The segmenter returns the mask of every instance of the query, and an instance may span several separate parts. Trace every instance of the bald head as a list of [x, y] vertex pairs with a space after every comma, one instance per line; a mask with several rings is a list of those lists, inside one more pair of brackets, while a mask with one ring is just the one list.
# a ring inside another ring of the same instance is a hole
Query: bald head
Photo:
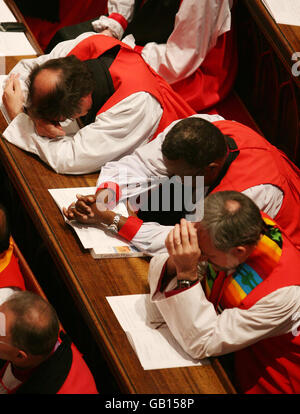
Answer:
[[203, 228], [208, 231], [214, 246], [218, 249], [225, 252], [236, 246], [243, 245], [256, 245], [265, 229], [265, 225], [260, 213], [259, 209], [253, 201], [248, 197], [241, 193], [233, 191], [223, 191], [208, 195], [204, 202], [204, 216], [198, 227], [199, 229]]
[[33, 105], [38, 105], [40, 100], [42, 100], [46, 96], [52, 93], [58, 85], [61, 78], [62, 73], [62, 69], [47, 69], [47, 68], [39, 71], [32, 84], [32, 93], [31, 97]]
[[234, 214], [241, 208], [241, 204], [236, 200], [226, 200], [225, 205], [224, 204], [226, 211], [227, 209], [228, 213]]
[[94, 86], [94, 79], [86, 63], [72, 55], [63, 58], [51, 59], [42, 64], [34, 67], [29, 76], [28, 83], [28, 99], [29, 103], [28, 110], [31, 116], [35, 118], [51, 121], [58, 121], [69, 118], [72, 118], [75, 114], [80, 112], [81, 103], [81, 99], [92, 93]]
[[49, 303], [41, 297], [29, 291], [19, 292], [13, 293], [2, 306], [2, 312], [9, 314], [11, 322], [9, 332], [12, 345], [32, 355], [48, 355], [53, 349], [58, 337], [59, 327], [59, 322], [55, 311]]

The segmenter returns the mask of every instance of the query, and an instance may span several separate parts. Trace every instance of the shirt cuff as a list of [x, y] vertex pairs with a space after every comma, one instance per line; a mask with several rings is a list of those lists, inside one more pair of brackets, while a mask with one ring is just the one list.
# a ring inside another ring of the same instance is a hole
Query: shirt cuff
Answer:
[[118, 234], [125, 239], [129, 241], [131, 241], [140, 228], [142, 226], [143, 222], [142, 220], [134, 216], [129, 216], [126, 221], [126, 222], [119, 231]]
[[124, 31], [122, 26], [117, 20], [109, 18], [110, 17], [105, 16], [101, 16], [99, 19], [92, 22], [93, 29], [97, 32], [101, 32], [100, 33], [104, 30], [108, 28], [112, 33], [115, 38], [120, 39], [123, 35]]
[[172, 289], [168, 291], [166, 291], [166, 289], [171, 282], [171, 280], [169, 280], [167, 284], [165, 283], [164, 282], [165, 273], [166, 271], [167, 261], [166, 261], [161, 271], [160, 277], [158, 281], [157, 286], [155, 293], [161, 292], [166, 298], [168, 298], [181, 292], [191, 288], [199, 283], [199, 281], [198, 281], [191, 286], [187, 288], [178, 288], [177, 286]]
[[177, 287], [167, 292], [165, 291], [164, 293], [166, 298], [168, 298], [177, 294], [183, 291], [185, 291], [192, 288], [193, 287], [199, 284], [199, 281], [197, 281], [197, 282], [189, 287], [185, 288], [177, 288]]
[[121, 14], [117, 13], [111, 13], [108, 17], [118, 22], [122, 27], [124, 31], [125, 31], [128, 25], [128, 23], [127, 21]]

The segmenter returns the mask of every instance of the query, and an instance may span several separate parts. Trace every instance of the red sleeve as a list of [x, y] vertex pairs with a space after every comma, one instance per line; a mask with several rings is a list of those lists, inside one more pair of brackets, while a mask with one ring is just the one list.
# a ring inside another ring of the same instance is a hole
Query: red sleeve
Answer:
[[140, 228], [142, 226], [143, 222], [142, 220], [134, 216], [129, 216], [126, 222], [119, 231], [118, 234], [122, 237], [129, 241], [133, 240], [132, 239]]

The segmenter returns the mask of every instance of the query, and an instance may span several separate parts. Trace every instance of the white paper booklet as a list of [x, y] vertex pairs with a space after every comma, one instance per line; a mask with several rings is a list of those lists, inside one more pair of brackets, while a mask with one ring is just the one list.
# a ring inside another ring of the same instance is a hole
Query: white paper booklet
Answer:
[[[64, 217], [67, 223], [73, 228], [85, 249], [90, 249], [92, 257], [96, 259], [100, 258], [131, 257], [135, 257], [146, 256], [147, 254], [138, 250], [128, 242], [122, 239], [112, 235], [101, 228], [82, 224], [75, 221], [69, 221]], [[96, 187], [81, 187], [79, 188], [70, 188], [50, 189], [48, 190], [57, 204], [60, 210], [62, 211], [63, 207], [67, 207], [75, 201], [77, 194], [86, 195], [94, 194], [96, 190]], [[117, 212], [126, 217], [128, 217], [128, 212], [125, 204], [121, 201], [113, 211]]]
[[0, 10], [1, 22], [15, 22], [16, 20], [15, 16], [14, 15], [11, 11], [7, 5], [4, 0], [0, 0]]
[[[21, 32], [0, 32], [0, 56], [36, 55], [36, 52], [29, 41], [25, 33]], [[6, 4], [4, 0], [0, 0], [0, 17], [1, 22], [15, 22], [17, 21], [15, 17]]]
[[281, 24], [300, 26], [300, 0], [262, 0], [267, 9], [270, 14], [276, 22], [276, 23]]
[[171, 368], [193, 366], [199, 366], [210, 363], [208, 359], [196, 360], [192, 359], [182, 348], [176, 340], [163, 320], [161, 315], [158, 309], [154, 303], [150, 302], [150, 294], [139, 294], [137, 295], [111, 296], [107, 299], [123, 330], [126, 332], [128, 339], [136, 353], [142, 365], [145, 370]]

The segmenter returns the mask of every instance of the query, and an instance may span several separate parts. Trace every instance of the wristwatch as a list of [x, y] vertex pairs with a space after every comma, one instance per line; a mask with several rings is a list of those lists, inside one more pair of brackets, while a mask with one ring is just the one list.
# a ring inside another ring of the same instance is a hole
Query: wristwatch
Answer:
[[116, 234], [118, 233], [118, 225], [121, 218], [121, 216], [120, 214], [116, 214], [111, 224], [107, 226], [107, 230], [108, 230], [113, 233]]
[[177, 288], [188, 288], [192, 286], [197, 282], [198, 282], [198, 279], [194, 280], [187, 280], [183, 279], [181, 280], [177, 280]]

